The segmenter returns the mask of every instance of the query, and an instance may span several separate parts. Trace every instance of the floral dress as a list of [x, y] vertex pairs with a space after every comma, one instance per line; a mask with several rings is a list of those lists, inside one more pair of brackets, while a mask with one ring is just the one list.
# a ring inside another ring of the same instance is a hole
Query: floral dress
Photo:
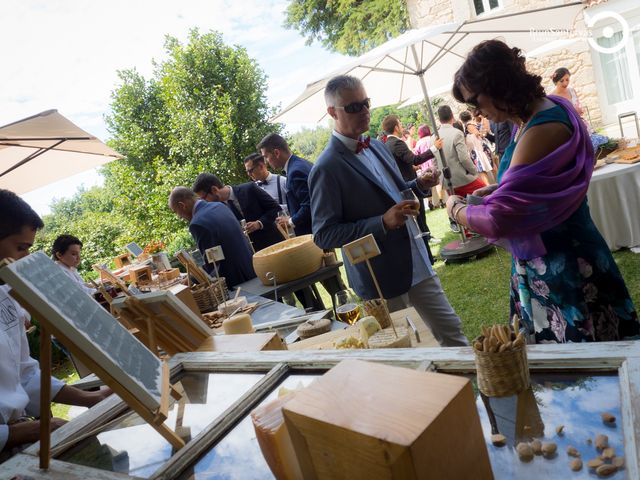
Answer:
[[[592, 220], [586, 198], [580, 207], [566, 220], [554, 228], [540, 233], [548, 254], [531, 260], [513, 259], [510, 292], [511, 315], [518, 314], [530, 335], [530, 339], [538, 343], [554, 343], [596, 341], [607, 341], [640, 338], [640, 323], [626, 286], [609, 249]], [[562, 107], [557, 106], [534, 115], [528, 126], [554, 121], [560, 121], [572, 126]], [[508, 168], [516, 144], [513, 140], [502, 156], [498, 180]]]

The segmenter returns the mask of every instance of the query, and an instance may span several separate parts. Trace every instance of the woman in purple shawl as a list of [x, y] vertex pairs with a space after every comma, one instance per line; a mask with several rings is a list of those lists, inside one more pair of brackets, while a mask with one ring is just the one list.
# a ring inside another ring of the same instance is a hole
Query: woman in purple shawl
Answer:
[[466, 205], [460, 197], [450, 197], [447, 203], [449, 214], [459, 222], [512, 252], [511, 311], [519, 316], [530, 341], [539, 343], [605, 341], [640, 338], [640, 323], [624, 282], [607, 246], [591, 219], [586, 198], [594, 163], [594, 157], [588, 131], [570, 102], [560, 97], [545, 96], [540, 77], [527, 72], [521, 51], [495, 39], [478, 44], [455, 75], [453, 93], [456, 99], [480, 111], [494, 122], [513, 121], [518, 127], [501, 160], [497, 184], [478, 190], [473, 194], [484, 197], [481, 205]]

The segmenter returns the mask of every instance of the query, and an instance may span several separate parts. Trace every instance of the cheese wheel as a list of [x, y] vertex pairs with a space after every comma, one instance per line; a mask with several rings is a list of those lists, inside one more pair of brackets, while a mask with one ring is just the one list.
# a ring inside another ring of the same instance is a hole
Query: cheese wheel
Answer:
[[255, 409], [251, 415], [258, 443], [265, 459], [274, 476], [280, 480], [291, 480], [303, 478], [294, 448], [285, 423], [282, 411], [283, 407], [295, 396], [295, 391]]
[[250, 315], [246, 314], [238, 314], [228, 319], [224, 320], [222, 325], [225, 334], [241, 334], [252, 333], [256, 330], [253, 327]]
[[392, 328], [387, 328], [379, 331], [370, 336], [368, 340], [369, 348], [411, 348], [411, 342], [410, 337], [406, 327], [396, 327], [397, 337], [394, 333]]

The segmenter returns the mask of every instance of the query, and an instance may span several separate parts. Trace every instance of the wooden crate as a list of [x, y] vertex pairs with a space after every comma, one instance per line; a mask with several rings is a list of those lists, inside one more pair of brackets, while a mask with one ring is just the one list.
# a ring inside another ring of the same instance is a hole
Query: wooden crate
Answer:
[[130, 254], [122, 254], [113, 258], [113, 260], [116, 266], [117, 269], [125, 267], [123, 266], [131, 265], [131, 259]]
[[342, 362], [296, 395], [284, 408], [284, 417], [305, 479], [462, 479], [471, 478], [479, 480], [492, 479], [493, 476], [470, 381], [465, 378], [353, 360]]
[[133, 267], [129, 269], [130, 281], [138, 285], [144, 285], [152, 283], [152, 269], [150, 265], [146, 265], [139, 266]]

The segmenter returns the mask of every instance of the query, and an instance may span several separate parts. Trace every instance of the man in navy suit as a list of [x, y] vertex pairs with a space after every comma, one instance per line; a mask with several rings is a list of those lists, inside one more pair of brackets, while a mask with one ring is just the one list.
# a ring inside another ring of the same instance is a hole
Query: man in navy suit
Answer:
[[[313, 164], [307, 160], [292, 154], [287, 142], [282, 136], [273, 133], [264, 137], [258, 145], [260, 152], [274, 170], [284, 170], [286, 176], [287, 204], [290, 215], [288, 222], [294, 229], [296, 235], [311, 234], [311, 218], [309, 188], [307, 180]], [[281, 223], [288, 220], [280, 218]]]
[[[225, 277], [227, 286], [231, 288], [239, 284], [256, 277], [252, 263], [252, 254], [246, 238], [237, 220], [229, 208], [218, 202], [207, 202], [198, 198], [193, 190], [185, 187], [175, 187], [169, 197], [169, 207], [181, 218], [189, 222], [189, 230], [193, 237], [202, 256], [206, 259], [206, 250], [215, 246], [221, 246], [225, 259], [219, 262], [218, 268], [221, 277]], [[214, 270], [213, 265], [205, 263], [205, 270], [211, 274]]]
[[[308, 177], [313, 165], [311, 162], [292, 154], [287, 142], [282, 136], [273, 133], [265, 136], [257, 146], [263, 156], [274, 170], [284, 170], [287, 180], [286, 186], [287, 190], [287, 204], [291, 217], [287, 219], [282, 217], [277, 220], [281, 223], [288, 222], [294, 229], [296, 235], [312, 234], [312, 228]], [[332, 295], [346, 288], [340, 275], [322, 281], [323, 286]], [[309, 305], [309, 300], [303, 300], [301, 292], [295, 292], [305, 307]], [[313, 308], [321, 307], [316, 303]]]
[[280, 207], [272, 197], [253, 182], [233, 186], [225, 185], [217, 176], [210, 173], [201, 173], [196, 179], [192, 188], [197, 195], [203, 200], [221, 202], [227, 205], [238, 221], [246, 220], [246, 230], [255, 250], [258, 251], [284, 240], [283, 236], [278, 230], [275, 223], [276, 217]]
[[[456, 346], [469, 345], [461, 329], [461, 321], [452, 308], [431, 265], [424, 242], [413, 237], [419, 232], [414, 222], [406, 222], [414, 202], [402, 199], [401, 192], [410, 188], [421, 197], [439, 180], [437, 174], [430, 174], [408, 182], [404, 181], [395, 161], [382, 142], [361, 138], [362, 134], [370, 129], [370, 101], [360, 80], [354, 77], [342, 75], [329, 80], [325, 89], [325, 98], [328, 113], [335, 121], [335, 128], [328, 145], [317, 161], [310, 174], [311, 210], [315, 243], [322, 248], [336, 248], [372, 233], [381, 251], [371, 262], [383, 295], [392, 311], [412, 305], [431, 330], [437, 341], [443, 346]], [[344, 256], [349, 283], [362, 299], [375, 299], [378, 295], [365, 262], [352, 266]]]

